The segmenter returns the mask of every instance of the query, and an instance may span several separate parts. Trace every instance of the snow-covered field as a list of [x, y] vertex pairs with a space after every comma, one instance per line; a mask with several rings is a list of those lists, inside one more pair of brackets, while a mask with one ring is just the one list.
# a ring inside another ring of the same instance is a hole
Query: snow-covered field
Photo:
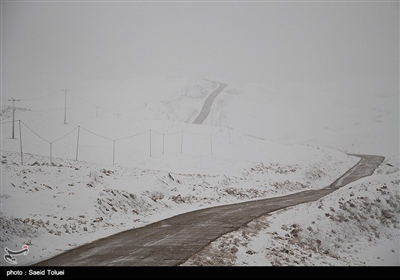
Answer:
[[[57, 91], [39, 96], [18, 96], [16, 115], [15, 139], [11, 139], [11, 111], [2, 100], [1, 171], [1, 249], [20, 250], [23, 244], [29, 245], [29, 254], [18, 257], [18, 265], [30, 265], [74, 247], [117, 232], [144, 225], [185, 212], [212, 206], [282, 195], [302, 190], [323, 188], [331, 183], [357, 162], [358, 158], [345, 153], [379, 154], [387, 157], [382, 166], [371, 176], [353, 183], [315, 202], [281, 210], [252, 222], [245, 228], [225, 235], [194, 256], [184, 265], [399, 265], [399, 212], [398, 93], [392, 89], [357, 91], [350, 98], [345, 86], [324, 91], [314, 85], [299, 87], [300, 91], [308, 89], [316, 96], [303, 98], [301, 92], [296, 95], [291, 88], [279, 88], [269, 85], [240, 84], [224, 81], [229, 86], [215, 99], [210, 116], [203, 125], [191, 125], [209, 93], [218, 86], [215, 82], [193, 78], [178, 79], [154, 77], [145, 77], [126, 81], [83, 81], [67, 94], [67, 124], [64, 124], [64, 93]], [[0, 265], [8, 265], [2, 257]]]

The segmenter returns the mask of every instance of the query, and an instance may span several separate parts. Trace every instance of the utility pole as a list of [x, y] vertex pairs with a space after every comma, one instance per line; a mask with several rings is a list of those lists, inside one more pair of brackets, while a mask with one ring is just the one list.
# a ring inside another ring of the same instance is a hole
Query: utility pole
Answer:
[[65, 95], [65, 99], [64, 114], [64, 124], [67, 124], [66, 119], [67, 114], [66, 112], [67, 104], [66, 106], [67, 102], [67, 91], [71, 91], [68, 89], [63, 89], [60, 91], [64, 91]]
[[165, 141], [165, 135], [163, 132], [163, 144], [162, 151], [162, 155], [164, 155], [164, 151]]
[[229, 141], [231, 145], [231, 139], [230, 132], [230, 128], [228, 124], [227, 129], [228, 127], [228, 131]]
[[211, 152], [211, 156], [213, 153], [213, 149], [212, 136], [213, 136], [211, 133], [210, 137], [211, 143], [210, 141], [211, 145], [211, 151], [210, 149]]
[[220, 132], [222, 130], [221, 126], [222, 120], [221, 122], [222, 118], [222, 114], [220, 111], [220, 122], [219, 120], [220, 128]]
[[94, 106], [95, 109], [96, 107], [96, 118], [98, 118], [98, 109], [102, 107], [98, 106]]
[[151, 128], [149, 131], [149, 137], [150, 143], [149, 141], [150, 154], [150, 158], [152, 156], [152, 152], [151, 147], [152, 146], [151, 143]]
[[12, 101], [13, 103], [12, 118], [12, 139], [15, 139], [14, 134], [14, 130], [15, 124], [14, 126], [15, 118], [15, 101], [20, 101], [20, 100], [13, 98], [9, 99], [8, 100], [8, 101]]
[[183, 130], [181, 133], [181, 151], [180, 151], [182, 155], [183, 145]]

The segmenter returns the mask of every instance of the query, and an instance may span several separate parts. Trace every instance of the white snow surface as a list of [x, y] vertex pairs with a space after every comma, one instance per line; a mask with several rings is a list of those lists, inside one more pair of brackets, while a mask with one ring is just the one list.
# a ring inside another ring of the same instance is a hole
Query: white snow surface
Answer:
[[[281, 89], [271, 85], [240, 84], [224, 81], [229, 86], [215, 99], [210, 115], [202, 126], [191, 124], [200, 111], [205, 99], [218, 85], [208, 80], [196, 78], [145, 77], [127, 81], [85, 81], [76, 86], [75, 91], [68, 92], [67, 124], [64, 124], [64, 92], [40, 96], [20, 96], [15, 116], [15, 139], [11, 139], [11, 109], [2, 99], [1, 130], [1, 249], [20, 250], [24, 244], [29, 246], [29, 254], [18, 257], [18, 265], [30, 265], [91, 241], [122, 231], [142, 226], [182, 213], [208, 207], [282, 195], [304, 190], [325, 188], [360, 160], [346, 153], [382, 154], [387, 159], [373, 175], [353, 183], [317, 201], [296, 206], [261, 217], [239, 230], [223, 236], [187, 261], [186, 265], [399, 265], [399, 212], [398, 93], [386, 89], [371, 92], [355, 91], [350, 99], [347, 91], [330, 87], [329, 93], [314, 85], [302, 85], [297, 96], [291, 88]], [[313, 98], [301, 94], [306, 88], [313, 94]], [[2, 257], [0, 265], [8, 265]], [[100, 106], [97, 115], [94, 106]]]

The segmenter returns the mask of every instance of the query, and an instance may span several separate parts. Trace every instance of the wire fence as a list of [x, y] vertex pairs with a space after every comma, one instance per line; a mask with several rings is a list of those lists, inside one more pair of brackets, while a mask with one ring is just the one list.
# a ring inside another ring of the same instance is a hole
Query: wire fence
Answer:
[[[185, 140], [188, 135], [200, 136], [208, 138], [209, 144], [208, 151], [209, 155], [213, 155], [213, 147], [214, 136], [222, 132], [221, 128], [220, 126], [217, 132], [206, 134], [198, 133], [182, 130], [174, 132], [161, 132], [156, 130], [150, 129], [121, 138], [110, 138], [79, 125], [63, 135], [54, 140], [50, 140], [41, 135], [21, 120], [11, 121], [1, 122], [0, 125], [4, 125], [12, 123], [18, 123], [19, 137], [19, 146], [21, 157], [21, 165], [23, 165], [23, 156], [25, 152], [23, 142], [24, 139], [23, 128], [32, 133], [42, 141], [49, 145], [49, 162], [51, 166], [53, 163], [53, 144], [54, 144], [76, 132], [75, 149], [74, 160], [80, 160], [79, 156], [83, 148], [81, 144], [83, 140], [82, 135], [83, 131], [98, 138], [100, 138], [112, 144], [112, 165], [114, 166], [116, 162], [116, 143], [144, 135], [148, 133], [148, 154], [151, 158], [154, 154], [153, 148], [155, 145], [155, 137], [157, 134], [161, 145], [160, 153], [165, 156], [166, 146], [166, 137], [174, 135], [178, 136], [180, 143], [174, 146], [180, 146], [180, 154], [184, 153], [184, 141], [190, 141], [189, 139]], [[229, 137], [229, 143], [231, 143], [230, 134], [229, 130], [232, 129], [228, 126], [227, 126]], [[201, 141], [203, 146], [208, 144]], [[194, 150], [193, 144], [190, 148]]]
[[[118, 138], [108, 137], [87, 128], [79, 125], [63, 135], [58, 137], [54, 140], [48, 139], [33, 129], [21, 120], [14, 120], [15, 108], [13, 104], [13, 120], [1, 122], [0, 125], [12, 124], [12, 139], [15, 139], [14, 134], [14, 129], [16, 122], [18, 124], [21, 160], [23, 166], [23, 155], [27, 148], [24, 147], [23, 136], [26, 138], [24, 130], [29, 131], [48, 146], [48, 151], [50, 164], [53, 164], [53, 154], [54, 144], [60, 142], [58, 145], [69, 145], [68, 152], [66, 148], [61, 148], [63, 156], [62, 158], [66, 158], [66, 152], [70, 158], [72, 153], [71, 147], [75, 145], [73, 158], [77, 161], [80, 160], [81, 154], [85, 153], [84, 149], [91, 150], [92, 154], [96, 151], [90, 146], [95, 146], [98, 142], [105, 141], [112, 144], [112, 164], [115, 165], [117, 156], [116, 149], [118, 143], [124, 143], [123, 141], [139, 137], [146, 137], [148, 134], [148, 140], [140, 142], [140, 148], [142, 152], [148, 150], [148, 154], [151, 158], [156, 153], [164, 155], [169, 147], [173, 145], [178, 153], [190, 152], [189, 149], [201, 149], [193, 143], [194, 138], [188, 136], [191, 135], [202, 139], [196, 142], [202, 144], [202, 154], [214, 155], [215, 146], [215, 136], [222, 132], [222, 121], [220, 117], [219, 131], [212, 133], [198, 133], [182, 130], [174, 132], [162, 132], [150, 129], [124, 137]], [[15, 101], [32, 103], [34, 101], [42, 102], [42, 100], [57, 97], [63, 97], [64, 103], [64, 108], [55, 108], [51, 109], [37, 108], [36, 110], [28, 109], [33, 113], [38, 113], [64, 110], [64, 123], [66, 120], [66, 110], [70, 107], [67, 104], [67, 91], [71, 94], [85, 104], [97, 109], [100, 108], [107, 112], [118, 116], [123, 115], [107, 108], [98, 106], [98, 104], [89, 101], [84, 98], [65, 89], [58, 92], [52, 92], [31, 98], [15, 99]], [[226, 126], [229, 142], [231, 144], [231, 128], [227, 123]], [[40, 144], [40, 153], [43, 154], [47, 149]], [[211, 117], [206, 119], [210, 119], [213, 125], [213, 110], [211, 110]], [[69, 143], [59, 141], [68, 137]], [[234, 130], [248, 137], [255, 137], [247, 134]], [[120, 151], [128, 146], [121, 145]], [[89, 135], [95, 137], [88, 141]], [[28, 143], [28, 148], [32, 147], [32, 143]], [[107, 150], [109, 144], [104, 144]], [[76, 140], [71, 139], [75, 134]], [[143, 148], [144, 144], [148, 148]], [[38, 149], [33, 152], [37, 153]], [[81, 132], [85, 132], [83, 136]], [[71, 141], [75, 141], [73, 145]], [[170, 139], [173, 139], [173, 144]], [[85, 140], [87, 144], [84, 145]], [[155, 143], [157, 140], [159, 144]]]

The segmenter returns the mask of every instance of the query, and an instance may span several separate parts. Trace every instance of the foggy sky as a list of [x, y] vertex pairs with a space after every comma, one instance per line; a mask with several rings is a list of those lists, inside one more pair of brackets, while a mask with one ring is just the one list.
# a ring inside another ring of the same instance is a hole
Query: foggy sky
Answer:
[[399, 76], [399, 2], [262, 2], [150, 2], [112, 2], [1, 2], [2, 41], [2, 78], [3, 84], [15, 79], [67, 79], [71, 78], [94, 79], [126, 79], [138, 76], [157, 75], [168, 77], [193, 76], [207, 78], [217, 78], [249, 82], [261, 82], [309, 79], [313, 80], [360, 79], [373, 79], [383, 77], [395, 78]]

